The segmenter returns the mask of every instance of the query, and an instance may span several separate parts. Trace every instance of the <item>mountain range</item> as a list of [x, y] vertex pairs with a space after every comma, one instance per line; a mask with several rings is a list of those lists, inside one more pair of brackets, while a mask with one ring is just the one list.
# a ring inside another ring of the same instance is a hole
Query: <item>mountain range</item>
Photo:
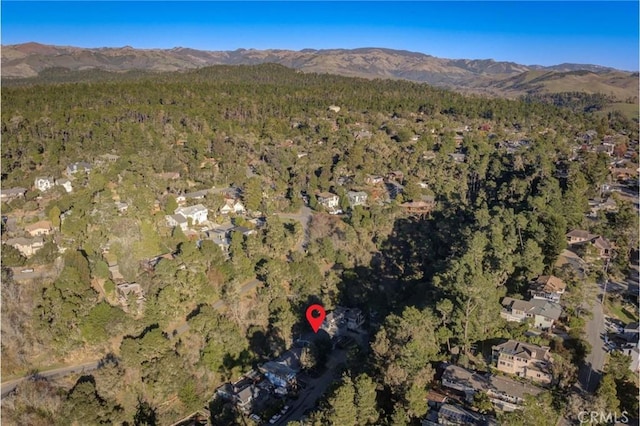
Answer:
[[2, 79], [10, 79], [36, 77], [43, 71], [52, 68], [62, 68], [74, 71], [96, 69], [114, 72], [141, 70], [158, 72], [177, 71], [213, 65], [258, 64], [272, 62], [305, 72], [326, 73], [357, 77], [405, 79], [463, 91], [511, 97], [526, 94], [578, 91], [590, 93], [603, 93], [620, 101], [634, 99], [637, 104], [638, 84], [638, 74], [596, 65], [572, 64], [567, 63], [553, 66], [526, 65], [491, 60], [446, 59], [415, 52], [382, 48], [335, 49], [318, 50], [306, 49], [299, 51], [270, 49], [266, 50], [242, 49], [231, 51], [206, 51], [180, 47], [169, 49], [137, 49], [127, 46], [119, 48], [86, 48], [46, 45], [32, 42], [23, 44], [2, 46], [1, 57]]

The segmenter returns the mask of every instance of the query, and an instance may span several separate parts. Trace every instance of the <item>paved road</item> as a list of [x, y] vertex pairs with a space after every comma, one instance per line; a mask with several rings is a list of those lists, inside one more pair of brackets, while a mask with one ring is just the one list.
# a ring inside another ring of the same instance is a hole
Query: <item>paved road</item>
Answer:
[[296, 249], [300, 252], [304, 252], [308, 244], [309, 238], [309, 225], [311, 218], [313, 214], [311, 209], [307, 206], [303, 206], [298, 213], [277, 213], [278, 216], [283, 219], [295, 220], [301, 223], [303, 230], [303, 239], [296, 244]]
[[[99, 366], [100, 360], [96, 360], [72, 366], [68, 366], [56, 369], [41, 372], [37, 372], [40, 376], [53, 379], [75, 373], [82, 373], [96, 370]], [[1, 384], [1, 396], [4, 397], [14, 390], [16, 387], [30, 376], [29, 376], [5, 382]]]
[[276, 422], [277, 425], [285, 425], [291, 421], [298, 421], [304, 417], [304, 411], [315, 408], [317, 401], [326, 391], [329, 386], [338, 378], [338, 373], [337, 366], [346, 361], [346, 350], [335, 349], [332, 353], [327, 362], [327, 367], [323, 375], [316, 379], [309, 380], [307, 387], [301, 391], [301, 398], [289, 404], [295, 407], [286, 415]]
[[49, 278], [53, 278], [57, 277], [57, 272], [53, 269], [44, 269], [40, 268], [31, 272], [22, 272], [22, 271], [31, 269], [27, 267], [19, 267], [17, 268], [11, 268], [13, 272], [13, 278], [15, 282], [26, 281], [36, 279]]
[[580, 366], [578, 378], [581, 389], [588, 392], [593, 392], [597, 389], [603, 370], [606, 358], [606, 353], [604, 349], [604, 342], [602, 336], [606, 330], [604, 320], [603, 306], [601, 302], [601, 298], [603, 294], [603, 286], [598, 286], [598, 301], [590, 307], [584, 303], [583, 308], [591, 312], [592, 316], [587, 322], [585, 326], [586, 338], [591, 346], [591, 353], [587, 355], [584, 364]]

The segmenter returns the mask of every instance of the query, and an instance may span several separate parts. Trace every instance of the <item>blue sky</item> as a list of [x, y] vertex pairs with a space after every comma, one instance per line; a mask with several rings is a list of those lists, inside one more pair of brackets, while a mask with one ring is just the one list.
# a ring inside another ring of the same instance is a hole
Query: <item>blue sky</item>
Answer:
[[178, 46], [209, 50], [234, 50], [238, 48], [277, 49], [382, 47], [420, 52], [444, 58], [491, 59], [529, 64], [590, 63], [636, 71], [639, 66], [639, 9], [637, 1], [621, 2], [570, 1], [566, 2], [453, 1], [443, 2], [419, 1], [406, 2], [366, 1], [346, 2], [338, 1], [320, 2], [302, 1], [256, 2], [247, 1], [225, 2], [122, 1], [72, 2], [1, 1], [1, 33], [3, 45], [32, 41], [48, 44], [88, 47], [118, 47], [127, 45], [139, 48], [170, 48]]

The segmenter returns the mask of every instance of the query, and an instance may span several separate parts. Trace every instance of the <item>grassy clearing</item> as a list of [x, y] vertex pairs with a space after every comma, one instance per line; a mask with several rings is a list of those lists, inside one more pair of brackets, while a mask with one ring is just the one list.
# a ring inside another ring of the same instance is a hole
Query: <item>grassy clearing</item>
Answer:
[[605, 304], [605, 308], [607, 313], [612, 316], [624, 322], [625, 324], [638, 321], [638, 317], [636, 313], [626, 307], [620, 302], [616, 300], [612, 300], [608, 298]]
[[612, 111], [617, 110], [623, 113], [628, 119], [638, 118], [640, 113], [640, 107], [638, 104], [620, 103], [612, 103], [602, 110], [598, 112], [598, 114], [605, 115]]

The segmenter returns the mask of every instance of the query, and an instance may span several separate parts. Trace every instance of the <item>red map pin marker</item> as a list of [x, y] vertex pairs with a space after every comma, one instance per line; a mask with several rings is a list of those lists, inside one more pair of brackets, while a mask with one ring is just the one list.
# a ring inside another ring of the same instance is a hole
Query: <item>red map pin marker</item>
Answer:
[[306, 313], [306, 317], [312, 328], [315, 333], [317, 333], [326, 316], [325, 310], [320, 304], [315, 304], [308, 307]]

